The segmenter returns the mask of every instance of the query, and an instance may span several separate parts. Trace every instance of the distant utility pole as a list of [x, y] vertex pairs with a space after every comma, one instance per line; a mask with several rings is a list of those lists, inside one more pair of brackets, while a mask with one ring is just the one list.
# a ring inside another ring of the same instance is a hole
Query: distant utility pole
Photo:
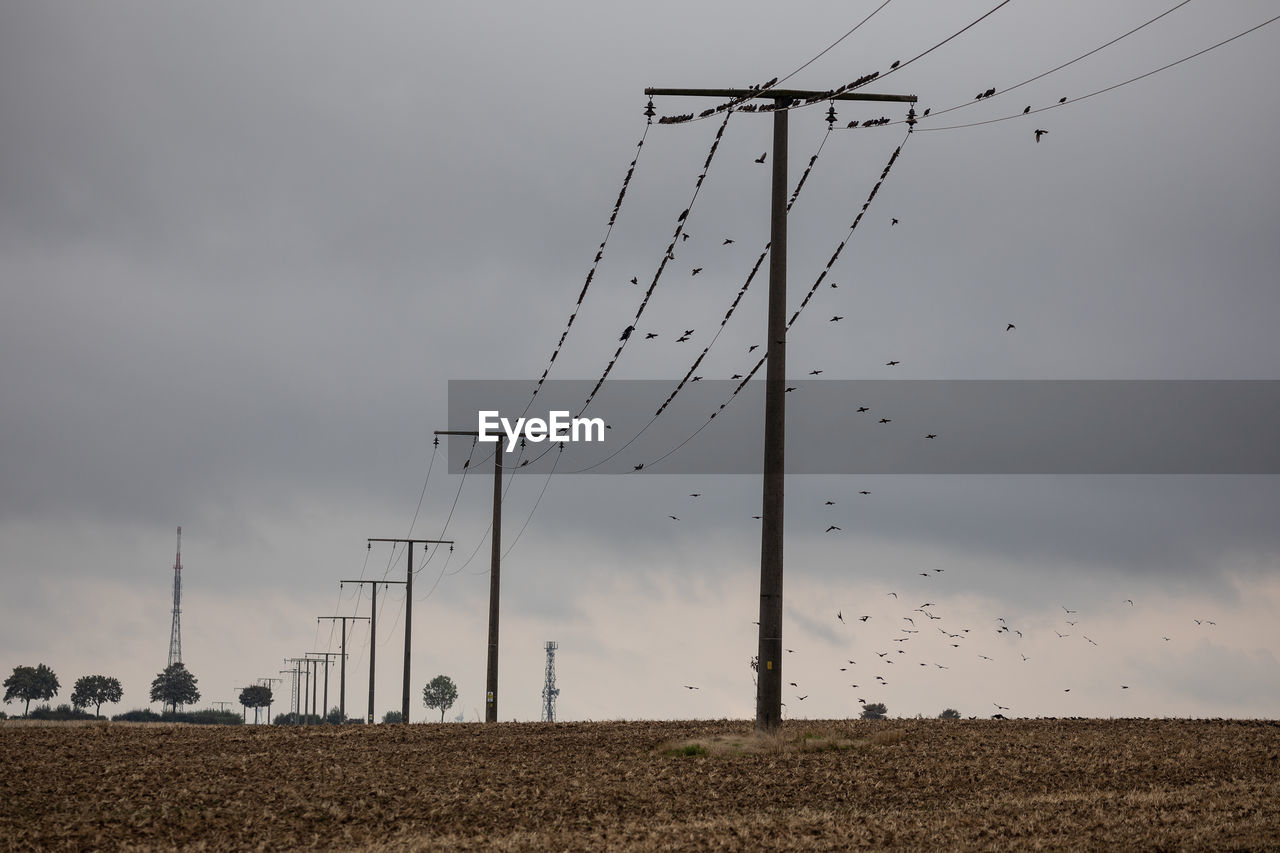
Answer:
[[[486, 709], [485, 722], [496, 722], [498, 710], [498, 671], [501, 538], [502, 471], [503, 447], [501, 436], [495, 442], [492, 521], [491, 530], [491, 560], [488, 640], [486, 678]], [[478, 437], [479, 431], [437, 430], [434, 435], [458, 435]]]
[[294, 663], [295, 683], [296, 683], [294, 705], [295, 722], [300, 723], [302, 717], [306, 712], [306, 696], [307, 688], [302, 679], [309, 678], [309, 669], [302, 666], [308, 661], [304, 658], [286, 658], [285, 663]]
[[322, 722], [326, 719], [328, 712], [328, 675], [330, 662], [329, 658], [335, 656], [340, 656], [338, 652], [312, 652], [307, 655], [317, 659], [317, 663], [320, 663], [319, 658], [323, 657], [324, 675], [323, 702], [320, 715]]
[[222, 706], [217, 709], [221, 711], [226, 711], [228, 706], [232, 703], [225, 701], [211, 701], [210, 705], [218, 706]]
[[340, 580], [340, 586], [349, 583], [361, 585], [366, 584], [371, 584], [370, 640], [369, 687], [367, 724], [373, 724], [375, 717], [375, 686], [376, 636], [376, 592], [378, 584], [405, 584], [407, 581], [367, 580]]
[[773, 100], [773, 142], [767, 351], [762, 510], [757, 708], [756, 730], [773, 733], [781, 724], [782, 674], [783, 552], [784, 478], [787, 296], [786, 265], [787, 238], [786, 211], [788, 196], [788, 108], [801, 101], [865, 100], [915, 103], [917, 96], [774, 89], [646, 88], [647, 96], [689, 96], [736, 100], [761, 98]]
[[323, 619], [334, 620], [342, 620], [342, 632], [340, 652], [340, 701], [339, 705], [340, 715], [344, 724], [348, 721], [345, 712], [345, 675], [347, 655], [346, 650], [347, 634], [346, 621], [369, 621], [370, 617], [348, 616], [318, 616], [317, 622]]
[[[282, 682], [284, 679], [269, 677], [263, 677], [258, 679], [259, 685], [265, 682], [265, 686], [270, 690], [273, 690], [272, 685], [273, 682]], [[268, 724], [272, 723], [271, 716], [271, 709], [273, 702], [268, 702]], [[272, 693], [272, 699], [275, 697]]]
[[409, 723], [411, 636], [413, 561], [413, 544], [453, 544], [453, 540], [378, 538], [370, 538], [367, 542], [407, 543], [405, 623], [404, 632], [403, 678], [402, 699], [402, 723]]

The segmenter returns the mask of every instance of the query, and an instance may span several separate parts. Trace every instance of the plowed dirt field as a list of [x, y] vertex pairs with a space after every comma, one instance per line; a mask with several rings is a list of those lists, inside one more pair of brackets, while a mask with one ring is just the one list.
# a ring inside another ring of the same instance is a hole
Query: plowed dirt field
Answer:
[[228, 727], [122, 723], [50, 724], [0, 723], [0, 850], [208, 849], [323, 850], [594, 850], [1093, 849], [1280, 849], [1280, 722], [1094, 720], [890, 720], [882, 721], [787, 722], [778, 738], [759, 740], [744, 721], [460, 724], [326, 728]]

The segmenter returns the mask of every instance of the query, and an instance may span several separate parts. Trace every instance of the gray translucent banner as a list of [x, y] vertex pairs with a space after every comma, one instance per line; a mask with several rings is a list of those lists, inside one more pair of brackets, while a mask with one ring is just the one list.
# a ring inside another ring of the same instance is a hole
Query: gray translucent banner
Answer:
[[[786, 471], [795, 474], [1280, 474], [1280, 380], [794, 380], [787, 383]], [[504, 457], [504, 465], [525, 473], [760, 474], [762, 470], [764, 381], [739, 382], [707, 380], [687, 383], [668, 404], [677, 381], [625, 380], [606, 382], [584, 412], [582, 408], [596, 383], [583, 380], [547, 381], [535, 397], [529, 380], [450, 380], [448, 429], [479, 432], [482, 412], [491, 412], [486, 430], [503, 441], [473, 444], [471, 436], [448, 437], [449, 471], [482, 465], [491, 470], [494, 448], [508, 445], [499, 417], [514, 431], [521, 417], [559, 423], [567, 440], [528, 440]], [[599, 423], [580, 421], [574, 437], [571, 418], [599, 419]]]

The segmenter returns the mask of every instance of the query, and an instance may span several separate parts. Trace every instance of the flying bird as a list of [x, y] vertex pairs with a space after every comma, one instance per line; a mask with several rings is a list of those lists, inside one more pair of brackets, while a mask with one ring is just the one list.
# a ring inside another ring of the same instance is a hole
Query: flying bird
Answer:
[[634, 285], [638, 285], [638, 277], [633, 277], [630, 281], [630, 283]]
[[1073, 614], [1077, 612], [1077, 611], [1069, 609], [1068, 610], [1065, 606], [1061, 606], [1067, 614]]
[[679, 521], [679, 518], [673, 515], [672, 515], [667, 516], [673, 520], [678, 521]]
[[870, 617], [869, 615], [864, 615], [860, 617], [859, 616], [859, 621], [864, 622], [864, 623], [868, 621]]
[[703, 268], [701, 267], [697, 267], [699, 268], [693, 268], [691, 274], [693, 276], [695, 276], [701, 272]]
[[863, 413], [869, 411], [869, 407], [862, 406], [858, 407], [856, 411], [859, 413]]
[[935, 439], [937, 438], [937, 434], [927, 434], [925, 437], [928, 439]]
[[1038, 143], [1043, 135], [1047, 134], [1048, 132], [1047, 130], [1039, 129], [1034, 130], [1035, 137], [1035, 141]]
[[694, 328], [689, 330], [684, 330], [683, 334], [686, 336], [691, 336], [695, 332]]
[[697, 690], [701, 688], [697, 687], [698, 686], [682, 685], [687, 689], [692, 690]]
[[838, 621], [840, 621], [843, 625], [844, 621], [842, 614], [842, 611], [838, 611], [837, 616]]
[[843, 319], [843, 316], [839, 315], [834, 315], [829, 322], [837, 322]]
[[690, 493], [690, 495], [689, 496], [694, 498], [701, 497], [703, 493]]
[[691, 339], [688, 335], [684, 335], [677, 338], [675, 342], [685, 342]]
[[843, 529], [839, 527], [834, 525], [832, 525], [827, 528], [825, 532], [840, 531]]
[[791, 392], [795, 390], [797, 390], [795, 386], [789, 386], [784, 389], [784, 393]]
[[807, 699], [807, 694], [803, 696], [799, 696], [796, 698], [800, 701]]
[[648, 340], [654, 339], [658, 337], [658, 334], [650, 332], [651, 333], [646, 333], [645, 339]]
[[900, 362], [896, 360], [891, 360], [886, 363], [886, 366], [895, 366], [899, 364], [900, 364]]
[[824, 371], [819, 369], [815, 369], [815, 370], [810, 371], [809, 375], [820, 375]]
[[886, 424], [891, 422], [891, 419], [887, 418], [881, 418], [878, 423]]
[[825, 505], [829, 506], [834, 505], [834, 501], [829, 500], [825, 502]]
[[1016, 327], [1014, 324], [1010, 323], [1007, 326], [1006, 331], [1011, 331], [1015, 329]]
[[899, 220], [896, 218], [891, 218], [891, 226], [898, 224]]
[[628, 340], [631, 334], [635, 329], [634, 325], [630, 325], [624, 329], [619, 339], [620, 341], [624, 341]]
[[765, 162], [767, 156], [767, 152], [761, 154], [759, 158], [756, 158], [754, 162], [761, 164]]
[[[872, 493], [871, 492], [867, 490], [863, 490], [858, 493], [861, 495], [869, 495]], [[894, 595], [896, 599], [897, 595], [893, 593], [889, 593]]]
[[731, 238], [725, 238], [722, 244], [723, 245], [727, 245], [732, 244], [736, 241], [735, 240]]
[[760, 345], [750, 345], [748, 349], [748, 353], [750, 353], [754, 351]]

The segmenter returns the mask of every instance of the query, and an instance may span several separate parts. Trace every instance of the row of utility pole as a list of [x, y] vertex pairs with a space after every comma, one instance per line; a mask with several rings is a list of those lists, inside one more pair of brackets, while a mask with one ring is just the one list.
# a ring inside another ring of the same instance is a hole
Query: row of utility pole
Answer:
[[[784, 519], [787, 286], [788, 110], [797, 104], [824, 101], [916, 102], [915, 95], [890, 95], [845, 91], [817, 91], [756, 88], [748, 89], [647, 88], [646, 95], [711, 97], [739, 103], [755, 99], [771, 99], [773, 107], [759, 111], [773, 113], [773, 134], [770, 218], [770, 243], [763, 465], [756, 729], [768, 732], [776, 731], [781, 724]], [[339, 582], [371, 586], [369, 617], [319, 617], [342, 620], [340, 711], [345, 718], [345, 679], [347, 620], [366, 619], [370, 622], [368, 723], [374, 723], [376, 637], [376, 605], [378, 585], [402, 584], [406, 587], [402, 704], [402, 722], [409, 721], [413, 562], [413, 545], [452, 544], [452, 540], [368, 539], [369, 549], [375, 541], [407, 544], [405, 581], [359, 579]], [[500, 439], [494, 443], [494, 463], [489, 616], [486, 673], [485, 722], [496, 722], [498, 711], [498, 673], [503, 447]], [[316, 658], [293, 659], [295, 684], [295, 713], [306, 688], [298, 689], [302, 663], [319, 664]], [[479, 437], [477, 431], [439, 430], [434, 434]], [[324, 654], [327, 707], [328, 652]], [[311, 679], [312, 707], [315, 703], [315, 682]]]

